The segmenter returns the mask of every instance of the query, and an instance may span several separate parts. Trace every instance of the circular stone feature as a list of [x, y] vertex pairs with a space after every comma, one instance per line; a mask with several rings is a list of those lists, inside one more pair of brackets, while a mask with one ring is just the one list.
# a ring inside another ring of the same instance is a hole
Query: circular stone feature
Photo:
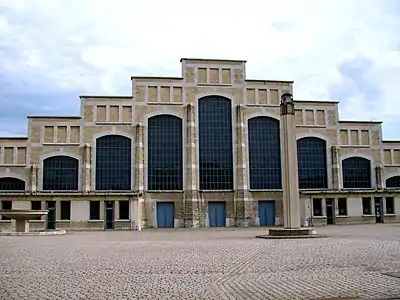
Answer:
[[49, 214], [47, 210], [26, 210], [14, 209], [12, 210], [0, 210], [0, 215], [13, 219], [18, 220], [29, 220]]
[[47, 236], [58, 235], [62, 235], [66, 234], [66, 230], [55, 230], [51, 231], [46, 231], [20, 232], [0, 232], [0, 236]]
[[316, 233], [316, 229], [314, 228], [302, 227], [304, 228], [273, 228], [269, 229], [269, 233], [265, 235], [257, 235], [256, 238], [273, 239], [294, 239], [315, 238], [325, 238], [328, 236], [318, 234]]

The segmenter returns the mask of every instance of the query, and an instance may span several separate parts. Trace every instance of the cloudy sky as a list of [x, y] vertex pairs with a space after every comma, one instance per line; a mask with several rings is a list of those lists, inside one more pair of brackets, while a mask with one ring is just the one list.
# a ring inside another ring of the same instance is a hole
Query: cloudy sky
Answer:
[[225, 0], [180, 1], [176, 0], [113, 0], [0, 0], [0, 136], [10, 135], [15, 136], [26, 135], [26, 115], [79, 115], [79, 94], [108, 95], [130, 95], [130, 75], [143, 75], [180, 76], [180, 57], [243, 59], [247, 60], [247, 77], [253, 79], [295, 80], [295, 99], [339, 100], [341, 119], [383, 120], [384, 139], [400, 139], [400, 33], [400, 0], [324, 0], [280, 1], [258, 0], [235, 1]]

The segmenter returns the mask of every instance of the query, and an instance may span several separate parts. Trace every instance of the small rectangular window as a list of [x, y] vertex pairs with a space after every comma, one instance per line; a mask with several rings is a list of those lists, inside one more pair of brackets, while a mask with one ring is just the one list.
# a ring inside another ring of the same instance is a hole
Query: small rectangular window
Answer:
[[92, 220], [100, 220], [100, 201], [90, 201], [90, 215], [89, 219]]
[[363, 215], [372, 215], [371, 204], [371, 198], [367, 197], [363, 197], [362, 199], [362, 203]]
[[320, 198], [313, 198], [313, 216], [322, 216], [322, 199]]
[[339, 198], [338, 201], [338, 214], [341, 215], [346, 216], [347, 214], [347, 198]]
[[[1, 202], [1, 209], [4, 210], [11, 210], [12, 208], [12, 201], [6, 200], [2, 201]], [[1, 216], [1, 220], [11, 220], [11, 219], [7, 217]]]
[[389, 214], [395, 214], [394, 199], [394, 197], [386, 197], [386, 213]]
[[71, 201], [61, 201], [60, 206], [61, 211], [60, 218], [62, 220], [70, 220], [71, 216]]
[[[34, 201], [31, 201], [31, 210], [42, 210], [42, 201], [38, 200]], [[41, 220], [41, 217], [37, 217], [32, 220]]]
[[130, 207], [130, 202], [126, 200], [122, 201], [119, 201], [119, 219], [122, 220], [129, 220], [130, 218], [130, 211], [129, 213]]

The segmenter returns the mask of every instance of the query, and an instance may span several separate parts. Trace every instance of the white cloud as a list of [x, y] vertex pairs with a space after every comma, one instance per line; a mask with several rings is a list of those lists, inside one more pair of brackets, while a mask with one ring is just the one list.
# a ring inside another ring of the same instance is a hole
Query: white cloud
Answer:
[[[7, 42], [7, 38], [18, 40], [18, 61], [7, 62], [3, 69], [10, 65], [26, 72], [46, 74], [46, 78], [63, 89], [77, 87], [96, 94], [129, 93], [129, 75], [180, 75], [179, 57], [190, 57], [244, 59], [248, 61], [247, 74], [250, 78], [295, 80], [295, 98], [323, 100], [330, 98], [329, 90], [333, 86], [344, 85], [357, 78], [345, 79], [338, 69], [342, 63], [360, 56], [371, 62], [368, 78], [381, 92], [378, 100], [360, 91], [350, 95], [343, 94], [338, 100], [342, 101], [341, 116], [347, 119], [379, 119], [390, 121], [400, 116], [397, 97], [400, 92], [400, 58], [399, 47], [400, 11], [385, 9], [398, 2], [392, 1], [355, 0], [331, 1], [304, 0], [300, 1], [261, 1], [252, 0], [236, 2], [225, 0], [182, 1], [94, 0], [68, 0], [14, 1], [0, 0], [0, 7], [13, 8], [14, 17], [0, 15], [0, 45]], [[380, 111], [371, 111], [371, 106], [365, 107], [365, 103], [376, 103]], [[392, 135], [390, 128], [385, 128], [385, 133]], [[19, 23], [12, 22], [21, 18]]]

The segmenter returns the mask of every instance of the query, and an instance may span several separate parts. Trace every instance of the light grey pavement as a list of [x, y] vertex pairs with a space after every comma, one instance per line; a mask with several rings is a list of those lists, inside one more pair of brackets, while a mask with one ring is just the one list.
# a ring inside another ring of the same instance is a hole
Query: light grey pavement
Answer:
[[400, 224], [388, 225], [341, 226], [318, 228], [318, 232], [331, 235], [326, 239], [280, 240], [255, 239], [255, 235], [266, 232], [261, 228], [239, 229], [204, 229], [148, 230], [140, 232], [92, 232], [72, 233], [62, 236], [32, 237], [0, 237], [0, 299], [36, 299], [45, 300], [70, 299], [219, 299], [311, 299], [344, 296], [361, 296], [369, 299], [400, 295], [400, 278], [385, 276], [383, 272], [400, 271]]

